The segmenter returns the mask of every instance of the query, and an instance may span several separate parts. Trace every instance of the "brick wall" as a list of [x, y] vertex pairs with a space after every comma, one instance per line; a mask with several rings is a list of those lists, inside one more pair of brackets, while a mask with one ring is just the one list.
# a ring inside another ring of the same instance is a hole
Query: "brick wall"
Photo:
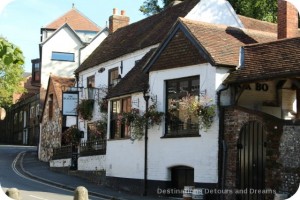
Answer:
[[[299, 184], [299, 171], [300, 163], [299, 152], [300, 138], [299, 134], [300, 129], [300, 125], [284, 125], [288, 122], [266, 114], [238, 107], [225, 108], [224, 117], [224, 139], [227, 144], [227, 161], [225, 183], [226, 189], [231, 189], [233, 190], [238, 188], [238, 155], [238, 151], [237, 147], [240, 131], [244, 124], [250, 121], [257, 121], [264, 125], [266, 137], [266, 153], [265, 184], [265, 188], [275, 190], [279, 192], [289, 193], [290, 196], [295, 193]], [[227, 200], [236, 198], [234, 193], [231, 195], [226, 195]], [[273, 194], [268, 194], [265, 199], [273, 199]]]

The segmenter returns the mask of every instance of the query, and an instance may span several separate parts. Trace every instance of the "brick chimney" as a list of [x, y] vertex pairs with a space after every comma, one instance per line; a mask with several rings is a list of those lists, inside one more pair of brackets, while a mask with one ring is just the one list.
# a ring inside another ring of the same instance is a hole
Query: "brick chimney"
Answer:
[[277, 14], [278, 20], [277, 18], [278, 24], [278, 39], [288, 38], [300, 36], [298, 34], [298, 12], [296, 8], [290, 3], [284, 0], [278, 0], [278, 16]]
[[121, 15], [118, 15], [117, 12], [118, 12], [117, 8], [114, 8], [113, 11], [113, 15], [109, 17], [109, 29], [111, 33], [115, 32], [117, 29], [128, 25], [130, 20], [128, 16], [126, 16], [126, 14], [124, 10], [121, 10]]

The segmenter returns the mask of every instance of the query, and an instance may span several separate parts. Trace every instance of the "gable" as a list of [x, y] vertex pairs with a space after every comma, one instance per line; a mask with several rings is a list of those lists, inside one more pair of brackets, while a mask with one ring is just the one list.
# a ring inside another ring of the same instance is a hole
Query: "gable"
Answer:
[[187, 66], [199, 64], [208, 62], [199, 52], [198, 50], [192, 43], [185, 35], [183, 31], [179, 29], [177, 32], [170, 41], [166, 45], [161, 53], [151, 68], [151, 71], [161, 70]]

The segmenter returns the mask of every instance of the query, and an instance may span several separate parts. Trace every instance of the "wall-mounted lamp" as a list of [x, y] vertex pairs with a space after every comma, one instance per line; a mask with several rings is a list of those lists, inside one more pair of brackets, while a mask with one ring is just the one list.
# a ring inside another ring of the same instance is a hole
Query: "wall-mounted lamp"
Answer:
[[97, 71], [100, 73], [104, 72], [106, 70], [104, 69], [106, 68], [102, 67]]

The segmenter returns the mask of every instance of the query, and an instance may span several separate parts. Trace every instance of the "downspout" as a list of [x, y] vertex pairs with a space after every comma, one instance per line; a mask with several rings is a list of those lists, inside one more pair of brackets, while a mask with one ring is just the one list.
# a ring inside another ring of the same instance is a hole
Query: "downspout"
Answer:
[[[221, 93], [226, 90], [229, 89], [229, 84], [227, 84], [224, 88], [220, 89], [217, 93], [217, 105], [219, 112], [219, 150], [219, 161], [220, 159], [219, 168], [219, 177], [221, 177], [221, 181], [219, 178], [219, 188], [220, 186], [223, 192], [225, 185], [226, 170], [227, 156], [227, 146], [225, 141], [224, 140], [224, 108], [221, 107]], [[225, 199], [224, 198], [224, 193], [222, 193], [221, 198], [221, 200]]]

